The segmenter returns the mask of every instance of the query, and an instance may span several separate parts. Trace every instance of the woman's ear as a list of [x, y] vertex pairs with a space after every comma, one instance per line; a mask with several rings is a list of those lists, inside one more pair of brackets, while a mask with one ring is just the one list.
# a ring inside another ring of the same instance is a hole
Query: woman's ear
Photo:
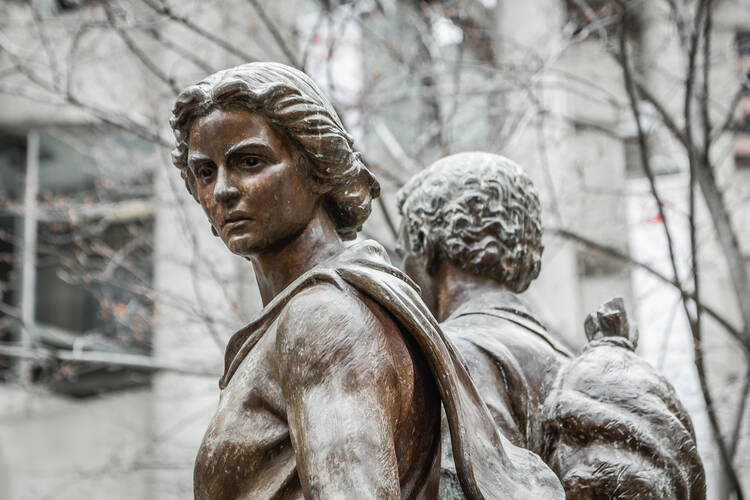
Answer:
[[295, 156], [294, 160], [296, 167], [299, 171], [304, 172], [309, 176], [313, 192], [317, 195], [325, 195], [331, 188], [330, 186], [315, 176], [313, 172], [314, 168], [312, 161], [306, 153], [301, 150], [298, 146], [292, 145], [294, 148], [294, 154]]

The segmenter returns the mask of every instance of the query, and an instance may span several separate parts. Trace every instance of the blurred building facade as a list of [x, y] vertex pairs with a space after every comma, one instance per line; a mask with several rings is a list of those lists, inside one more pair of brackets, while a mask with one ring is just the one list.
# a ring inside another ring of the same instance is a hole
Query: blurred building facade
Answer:
[[[334, 99], [366, 160], [381, 180], [384, 196], [362, 232], [394, 249], [395, 192], [410, 175], [445, 154], [476, 149], [504, 154], [526, 167], [543, 197], [546, 234], [542, 274], [525, 295], [544, 321], [574, 349], [584, 345], [583, 319], [613, 295], [624, 297], [641, 331], [640, 354], [665, 372], [692, 413], [709, 477], [709, 498], [726, 498], [725, 485], [695, 373], [691, 338], [676, 291], [641, 270], [565, 239], [550, 230], [569, 227], [670, 275], [667, 248], [635, 145], [635, 125], [629, 113], [611, 102], [625, 100], [620, 68], [601, 45], [607, 30], [572, 44], [577, 34], [591, 27], [576, 2], [488, 0], [465, 2], [320, 2], [313, 0], [254, 2], [227, 1], [174, 3], [171, 11], [156, 1], [102, 4], [87, 1], [0, 1], [0, 191], [3, 201], [0, 229], [1, 345], [14, 356], [0, 358], [0, 411], [0, 498], [121, 498], [166, 499], [192, 496], [192, 463], [206, 425], [216, 405], [224, 341], [258, 312], [261, 304], [250, 265], [211, 236], [207, 220], [170, 163], [168, 118], [175, 91], [212, 71], [252, 59], [290, 62], [288, 52]], [[639, 74], [669, 106], [679, 107], [679, 43], [656, 2], [644, 2], [636, 32]], [[716, 1], [713, 41], [716, 70], [710, 87], [729, 93], [750, 59], [744, 26], [750, 26], [750, 7], [737, 0]], [[748, 363], [720, 325], [705, 321], [706, 357], [723, 427], [732, 429]], [[719, 177], [745, 257], [750, 255], [748, 138], [743, 131], [722, 137]], [[738, 325], [740, 318], [706, 208], [699, 204], [702, 299]], [[674, 213], [686, 212], [688, 175], [685, 158], [666, 132], [655, 126], [649, 132], [659, 188]], [[39, 347], [109, 354], [93, 364], [38, 358]], [[750, 492], [750, 422], [738, 433], [736, 466]], [[687, 274], [690, 249], [683, 220], [674, 217], [675, 251]], [[54, 86], [44, 93], [28, 80], [43, 77]], [[34, 50], [39, 59], [26, 65], [17, 56]], [[609, 2], [588, 2], [604, 9]]]

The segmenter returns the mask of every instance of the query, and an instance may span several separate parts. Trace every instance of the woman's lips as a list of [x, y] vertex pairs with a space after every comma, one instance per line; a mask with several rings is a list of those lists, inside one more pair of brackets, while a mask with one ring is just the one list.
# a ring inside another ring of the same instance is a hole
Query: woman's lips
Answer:
[[229, 221], [225, 222], [222, 228], [227, 235], [233, 231], [239, 229], [248, 223], [253, 222], [255, 219], [247, 217], [249, 218], [236, 218]]

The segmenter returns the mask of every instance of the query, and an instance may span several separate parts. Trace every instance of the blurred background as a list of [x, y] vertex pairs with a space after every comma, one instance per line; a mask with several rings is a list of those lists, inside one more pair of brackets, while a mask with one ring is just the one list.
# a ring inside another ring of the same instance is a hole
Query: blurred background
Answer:
[[707, 472], [710, 499], [750, 498], [750, 279], [750, 0], [109, 0], [0, 0], [0, 499], [191, 499], [193, 459], [218, 399], [217, 381], [227, 338], [256, 315], [261, 306], [251, 267], [211, 236], [207, 219], [187, 192], [168, 156], [174, 141], [167, 121], [176, 92], [216, 70], [250, 61], [280, 61], [305, 70], [326, 90], [383, 190], [360, 237], [380, 240], [393, 256], [399, 220], [394, 194], [410, 176], [444, 155], [473, 149], [503, 154], [526, 167], [544, 203], [545, 250], [541, 276], [524, 295], [545, 323], [575, 350], [584, 346], [583, 319], [611, 296], [623, 296], [640, 331], [639, 353], [669, 378], [693, 417]]

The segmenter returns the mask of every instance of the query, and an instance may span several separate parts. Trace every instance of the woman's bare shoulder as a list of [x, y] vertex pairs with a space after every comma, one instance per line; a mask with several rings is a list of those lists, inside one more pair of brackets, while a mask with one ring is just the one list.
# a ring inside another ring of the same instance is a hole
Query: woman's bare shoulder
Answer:
[[313, 363], [319, 368], [351, 363], [355, 365], [369, 364], [371, 369], [376, 366], [386, 368], [393, 365], [387, 344], [390, 330], [394, 327], [360, 295], [352, 290], [342, 289], [327, 283], [321, 283], [310, 287], [300, 292], [291, 299], [279, 317], [276, 342], [277, 350], [282, 362]]

